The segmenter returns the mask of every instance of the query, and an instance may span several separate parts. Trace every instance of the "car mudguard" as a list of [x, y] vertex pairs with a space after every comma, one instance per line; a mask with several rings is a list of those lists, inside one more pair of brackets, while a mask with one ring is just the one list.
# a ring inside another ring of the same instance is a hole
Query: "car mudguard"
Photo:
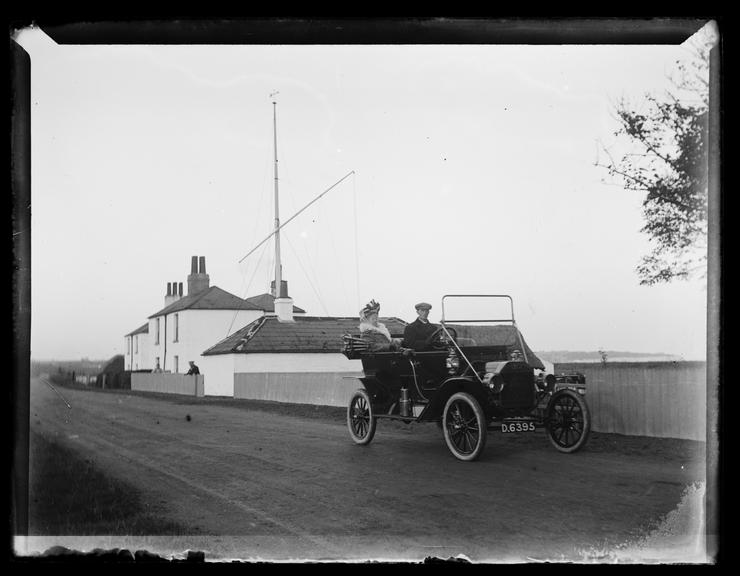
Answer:
[[487, 417], [490, 418], [486, 391], [484, 387], [477, 379], [455, 377], [447, 380], [431, 395], [429, 402], [419, 417], [419, 421], [435, 421], [441, 419], [443, 411], [448, 399], [455, 393], [462, 391], [469, 393], [477, 400]]

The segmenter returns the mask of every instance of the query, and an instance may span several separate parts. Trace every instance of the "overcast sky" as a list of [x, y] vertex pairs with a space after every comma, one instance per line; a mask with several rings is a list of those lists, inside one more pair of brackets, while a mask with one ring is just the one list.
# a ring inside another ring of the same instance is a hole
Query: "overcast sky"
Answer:
[[283, 274], [295, 303], [310, 314], [352, 316], [372, 297], [381, 303], [381, 315], [413, 320], [416, 301], [432, 302], [431, 320], [439, 320], [441, 296], [450, 293], [505, 293], [513, 296], [518, 324], [533, 350], [619, 350], [680, 355], [689, 360], [706, 357], [706, 280], [700, 279], [650, 287], [641, 286], [634, 269], [650, 247], [642, 228], [641, 196], [604, 181], [605, 171], [594, 166], [600, 142], [616, 149], [614, 103], [621, 97], [637, 100], [646, 93], [663, 93], [676, 61], [691, 54], [685, 46], [381, 46], [58, 46], [39, 29], [29, 29], [16, 38], [32, 58], [32, 358], [105, 358], [124, 351], [124, 337], [164, 305], [167, 281], [186, 282], [191, 255], [205, 256], [211, 283], [242, 297], [267, 292], [272, 275], [272, 244], [239, 262], [273, 228], [273, 108], [270, 94], [276, 90], [281, 218], [283, 222], [351, 170], [355, 173], [284, 228], [282, 239]]

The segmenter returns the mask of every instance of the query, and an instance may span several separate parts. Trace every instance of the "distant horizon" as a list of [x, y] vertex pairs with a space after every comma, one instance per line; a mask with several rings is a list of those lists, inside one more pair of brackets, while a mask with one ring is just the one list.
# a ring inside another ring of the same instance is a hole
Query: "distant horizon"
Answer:
[[565, 349], [561, 350], [542, 350], [537, 353], [550, 354], [599, 354], [603, 351], [608, 355], [647, 356], [660, 356], [681, 357], [681, 354], [662, 352], [639, 352], [623, 350], [568, 350]]

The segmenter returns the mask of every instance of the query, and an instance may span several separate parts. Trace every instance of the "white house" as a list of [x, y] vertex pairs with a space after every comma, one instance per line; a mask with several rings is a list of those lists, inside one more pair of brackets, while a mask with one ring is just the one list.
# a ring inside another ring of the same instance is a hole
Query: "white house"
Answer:
[[[263, 294], [245, 300], [216, 286], [210, 286], [210, 278], [206, 272], [205, 257], [192, 256], [191, 272], [187, 278], [187, 293], [183, 296], [183, 283], [168, 282], [164, 308], [149, 316], [147, 324], [126, 335], [126, 369], [131, 370], [155, 369], [158, 365], [164, 372], [185, 373], [189, 369], [189, 361], [198, 362], [203, 351], [230, 334], [232, 328], [242, 326], [266, 314], [274, 313], [274, 297], [270, 294]], [[293, 306], [292, 312], [297, 315], [306, 314], [304, 310]]]
[[149, 340], [149, 324], [146, 323], [125, 336], [125, 347], [124, 362], [125, 370], [133, 371], [150, 368], [149, 349], [150, 345]]

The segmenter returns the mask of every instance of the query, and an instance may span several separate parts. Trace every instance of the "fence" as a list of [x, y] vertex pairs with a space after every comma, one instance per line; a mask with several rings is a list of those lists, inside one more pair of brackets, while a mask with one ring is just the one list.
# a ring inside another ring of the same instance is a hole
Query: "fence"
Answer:
[[131, 390], [164, 393], [178, 394], [201, 397], [204, 396], [204, 375], [193, 375], [162, 373], [139, 373], [135, 372], [131, 374]]
[[266, 400], [291, 403], [333, 406], [347, 406], [352, 395], [360, 386], [356, 378], [361, 377], [362, 372], [316, 372], [294, 373], [283, 372], [279, 373], [258, 373], [235, 373], [234, 378], [234, 398], [240, 398]]
[[574, 371], [582, 372], [586, 378], [586, 397], [592, 417], [592, 430], [599, 432], [608, 432], [629, 435], [677, 438], [706, 441], [707, 377], [705, 362], [682, 362], [608, 363], [581, 363], [555, 364], [555, 373]]

